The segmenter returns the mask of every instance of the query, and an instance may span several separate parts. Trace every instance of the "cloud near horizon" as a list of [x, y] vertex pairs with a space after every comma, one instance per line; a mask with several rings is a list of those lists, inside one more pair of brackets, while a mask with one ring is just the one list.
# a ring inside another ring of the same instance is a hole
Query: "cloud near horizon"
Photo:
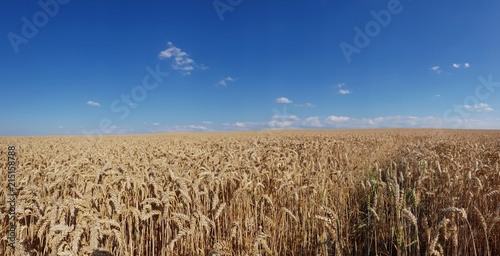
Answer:
[[[269, 121], [262, 122], [240, 121], [232, 123], [224, 123], [204, 122], [210, 126], [196, 124], [182, 125], [159, 125], [159, 123], [144, 123], [149, 127], [146, 133], [164, 133], [187, 132], [213, 132], [236, 131], [301, 130], [319, 129], [324, 130], [349, 129], [371, 129], [394, 128], [420, 128], [443, 129], [500, 129], [500, 118], [473, 119], [473, 118], [443, 118], [431, 116], [425, 116], [421, 117], [413, 116], [384, 116], [372, 118], [356, 118], [345, 116], [339, 116], [333, 115], [325, 117], [315, 116], [310, 116], [305, 118], [301, 118], [295, 115], [283, 114], [285, 115], [276, 114], [271, 116]], [[139, 132], [135, 129], [123, 129], [115, 126], [110, 134], [145, 133]], [[466, 111], [473, 111], [480, 112], [489, 107], [489, 106], [479, 104], [469, 107]]]
[[478, 103], [480, 104], [470, 105], [462, 105], [463, 108], [468, 110], [472, 110], [478, 112], [487, 112], [495, 110], [488, 104], [486, 103]]
[[[461, 119], [457, 118], [448, 119], [431, 116], [418, 117], [414, 116], [388, 116], [372, 118], [354, 118], [346, 116], [336, 116], [334, 115], [323, 118], [316, 116], [312, 116], [302, 119], [295, 115], [273, 115], [270, 121], [266, 122], [237, 122], [233, 124], [225, 124], [226, 128], [230, 129], [245, 130], [283, 130], [322, 129], [367, 129], [390, 128], [424, 128], [447, 129], [454, 129], [458, 128], [465, 129], [496, 129], [500, 128], [500, 118], [492, 118], [485, 120], [466, 118]], [[487, 108], [486, 106], [476, 106], [476, 109], [480, 109], [480, 107]]]

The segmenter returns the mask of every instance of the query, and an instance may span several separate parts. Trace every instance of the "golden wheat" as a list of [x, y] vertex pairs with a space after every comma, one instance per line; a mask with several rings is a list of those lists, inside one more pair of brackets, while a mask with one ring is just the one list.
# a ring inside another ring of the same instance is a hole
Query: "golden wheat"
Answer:
[[[423, 255], [499, 255], [500, 248], [500, 131], [422, 130], [393, 130], [324, 131], [276, 131], [237, 133], [176, 134], [90, 137], [0, 137], [0, 157], [6, 156], [7, 145], [16, 145], [18, 155], [16, 229], [17, 244], [15, 249], [8, 246], [7, 238], [9, 223], [7, 203], [0, 206], [0, 255], [218, 255]], [[9, 193], [6, 179], [1, 179], [0, 200], [6, 203]], [[0, 160], [0, 169], [6, 171], [7, 161]]]

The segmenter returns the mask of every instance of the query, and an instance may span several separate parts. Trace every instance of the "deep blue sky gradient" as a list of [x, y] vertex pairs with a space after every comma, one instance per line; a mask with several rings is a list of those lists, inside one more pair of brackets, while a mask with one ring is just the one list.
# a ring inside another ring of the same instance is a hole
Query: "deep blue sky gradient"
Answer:
[[[23, 16], [31, 21], [36, 13], [44, 11], [37, 1], [0, 1], [0, 31], [3, 36], [0, 42], [0, 86], [3, 96], [0, 102], [0, 135], [53, 135], [94, 133], [145, 133], [179, 131], [213, 131], [279, 129], [318, 129], [388, 127], [484, 128], [499, 129], [500, 87], [494, 87], [487, 97], [477, 97], [475, 91], [479, 84], [478, 77], [500, 82], [500, 30], [500, 1], [399, 1], [401, 13], [391, 15], [391, 19], [359, 54], [352, 54], [349, 64], [339, 46], [343, 42], [354, 45], [355, 27], [364, 30], [367, 23], [374, 20], [371, 11], [387, 10], [389, 1], [381, 0], [367, 2], [328, 0], [298, 1], [243, 1], [231, 11], [223, 13], [224, 21], [220, 19], [212, 1], [189, 0], [178, 1], [70, 1], [65, 4], [58, 3], [59, 9], [27, 44], [19, 44], [17, 54], [9, 39], [9, 32], [22, 36]], [[141, 85], [148, 66], [154, 69], [158, 64], [161, 71], [170, 73], [158, 87], [150, 91], [143, 101], [137, 102], [125, 119], [111, 109], [112, 102]], [[168, 42], [192, 59], [194, 69], [188, 73], [173, 67], [173, 58], [159, 58], [160, 53], [169, 47]], [[102, 130], [100, 124], [103, 119], [111, 121], [110, 130]], [[285, 97], [293, 103], [278, 103], [277, 98]], [[228, 77], [233, 78], [223, 86], [218, 82]], [[97, 106], [88, 105], [90, 101], [101, 104]], [[460, 63], [460, 69], [452, 66]]]

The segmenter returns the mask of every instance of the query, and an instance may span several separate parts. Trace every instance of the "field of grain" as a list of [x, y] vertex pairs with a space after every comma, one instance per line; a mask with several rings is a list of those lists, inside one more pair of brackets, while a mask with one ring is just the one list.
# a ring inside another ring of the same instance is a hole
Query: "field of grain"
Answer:
[[[0, 255], [500, 255], [500, 131], [402, 130], [354, 130], [350, 131], [286, 131], [116, 136], [98, 138], [84, 137], [0, 137], [0, 168], [2, 172], [0, 196]], [[17, 151], [16, 248], [8, 246], [7, 151], [7, 145], [15, 145]]]

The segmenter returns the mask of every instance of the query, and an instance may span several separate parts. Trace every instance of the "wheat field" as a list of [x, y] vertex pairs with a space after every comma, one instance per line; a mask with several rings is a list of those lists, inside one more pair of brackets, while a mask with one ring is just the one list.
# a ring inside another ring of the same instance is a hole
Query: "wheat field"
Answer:
[[[91, 137], [0, 137], [0, 167], [3, 175], [0, 193], [0, 255], [500, 255], [500, 131], [390, 129], [384, 130], [316, 131], [285, 131], [139, 135]], [[15, 145], [17, 151], [16, 248], [8, 247], [9, 220], [8, 216], [7, 153], [7, 145]]]

